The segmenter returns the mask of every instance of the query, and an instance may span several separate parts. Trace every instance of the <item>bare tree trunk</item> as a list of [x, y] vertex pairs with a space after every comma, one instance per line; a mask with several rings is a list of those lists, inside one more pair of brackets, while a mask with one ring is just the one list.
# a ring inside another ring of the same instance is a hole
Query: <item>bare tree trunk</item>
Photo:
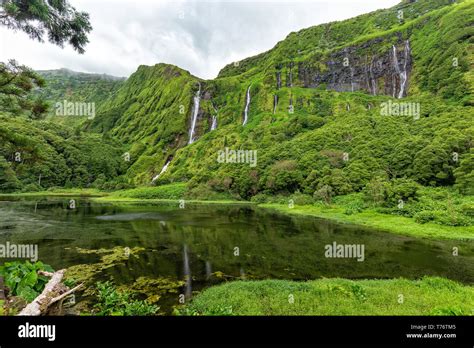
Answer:
[[32, 302], [25, 307], [19, 314], [19, 316], [38, 316], [45, 312], [52, 303], [53, 300], [60, 296], [60, 291], [57, 285], [60, 285], [65, 272], [64, 269], [51, 274], [50, 280], [46, 285], [42, 293]]

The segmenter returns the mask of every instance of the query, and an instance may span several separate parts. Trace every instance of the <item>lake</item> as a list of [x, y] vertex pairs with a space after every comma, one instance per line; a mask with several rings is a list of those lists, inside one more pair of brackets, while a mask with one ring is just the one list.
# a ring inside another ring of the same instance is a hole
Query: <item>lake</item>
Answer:
[[[270, 278], [300, 280], [338, 277], [355, 279], [386, 278], [403, 278], [417, 279], [426, 275], [446, 277], [467, 284], [474, 284], [474, 242], [466, 241], [421, 239], [393, 234], [368, 228], [311, 217], [283, 215], [270, 210], [242, 204], [187, 204], [181, 209], [178, 203], [99, 203], [83, 198], [75, 198], [75, 208], [70, 208], [70, 197], [42, 197], [14, 198], [2, 197], [0, 201], [0, 244], [37, 244], [40, 260], [56, 269], [99, 263], [104, 252], [92, 252], [102, 249], [123, 248], [124, 255], [138, 246], [144, 249], [120, 262], [109, 266], [94, 276], [94, 280], [111, 280], [118, 285], [130, 286], [140, 278], [155, 281], [160, 296], [158, 302], [163, 312], [170, 313], [183, 297], [188, 299], [206, 287], [228, 281], [243, 279], [266, 279]], [[362, 263], [355, 258], [329, 258], [325, 256], [326, 246], [335, 244], [363, 246], [364, 256]], [[453, 247], [459, 248], [459, 256], [453, 256]]]

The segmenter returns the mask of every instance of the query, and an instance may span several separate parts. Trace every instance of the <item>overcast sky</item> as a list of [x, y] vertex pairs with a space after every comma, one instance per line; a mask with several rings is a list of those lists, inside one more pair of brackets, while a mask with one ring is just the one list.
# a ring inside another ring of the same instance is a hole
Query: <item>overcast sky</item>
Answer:
[[9, 30], [0, 26], [0, 62], [12, 58], [35, 69], [55, 69], [64, 67], [77, 71], [103, 73], [119, 76], [128, 76], [135, 71], [140, 64], [153, 65], [157, 63], [170, 63], [185, 69], [202, 78], [214, 78], [226, 64], [263, 52], [271, 48], [291, 32], [322, 23], [350, 18], [360, 14], [395, 5], [400, 0], [314, 0], [300, 1], [266, 0], [255, 1], [245, 0], [206, 0], [173, 1], [163, 0], [69, 0], [76, 8], [88, 12], [94, 29], [89, 36], [89, 42], [84, 55], [79, 55], [69, 47], [61, 48], [48, 43], [40, 43], [30, 40], [26, 34]]

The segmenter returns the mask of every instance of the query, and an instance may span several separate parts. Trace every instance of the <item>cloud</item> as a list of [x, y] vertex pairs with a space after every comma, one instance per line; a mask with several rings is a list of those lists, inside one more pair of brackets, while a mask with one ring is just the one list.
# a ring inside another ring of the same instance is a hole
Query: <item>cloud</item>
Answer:
[[400, 0], [374, 0], [370, 1], [338, 0], [298, 1], [269, 0], [251, 1], [245, 0], [223, 1], [209, 0], [205, 1], [191, 0], [186, 1], [118, 0], [69, 0], [77, 9], [89, 12], [94, 29], [89, 38], [90, 42], [84, 55], [79, 55], [70, 47], [60, 48], [49, 43], [41, 43], [30, 40], [26, 34], [0, 28], [0, 62], [12, 58], [36, 69], [55, 69], [63, 67], [78, 71], [104, 73], [119, 76], [127, 76], [134, 72], [140, 64], [151, 65], [162, 62], [176, 65], [202, 78], [214, 78], [226, 64], [257, 54], [272, 48], [277, 42], [283, 39], [291, 32], [322, 23], [349, 18], [360, 14], [395, 5]]

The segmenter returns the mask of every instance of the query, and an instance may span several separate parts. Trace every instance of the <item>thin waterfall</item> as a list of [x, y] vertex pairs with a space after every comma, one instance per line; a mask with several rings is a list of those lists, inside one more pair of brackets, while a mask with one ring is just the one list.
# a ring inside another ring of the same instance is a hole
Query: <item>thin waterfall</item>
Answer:
[[251, 98], [250, 93], [250, 85], [247, 90], [246, 99], [246, 105], [244, 111], [244, 117], [243, 126], [245, 126], [248, 120], [248, 115], [250, 102]]
[[[397, 49], [395, 45], [393, 45], [392, 48], [392, 63], [395, 69], [396, 74], [401, 78], [401, 73], [398, 60]], [[396, 82], [394, 79], [393, 88], [393, 92], [392, 96], [395, 98], [397, 94], [396, 93]], [[398, 93], [398, 98], [400, 98], [399, 94]]]
[[191, 272], [189, 263], [189, 259], [187, 245], [184, 245], [183, 256], [184, 269], [185, 287], [185, 298], [190, 298], [192, 294], [192, 283]]
[[409, 40], [406, 40], [405, 45], [405, 50], [404, 55], [405, 53], [405, 58], [403, 70], [400, 74], [400, 89], [398, 97], [400, 100], [405, 95], [408, 77], [408, 70], [407, 72], [408, 63], [410, 55], [410, 45]]
[[276, 110], [278, 102], [278, 96], [276, 95], [274, 95], [274, 101], [273, 114], [277, 113], [276, 112]]
[[212, 101], [211, 100], [211, 104], [215, 112], [215, 115], [213, 116], [212, 117], [211, 131], [217, 129], [217, 122], [218, 110]]
[[351, 92], [354, 92], [354, 81], [353, 83], [354, 75], [354, 68], [352, 67], [350, 68], [351, 74]]
[[369, 71], [371, 79], [371, 84], [372, 94], [375, 95], [377, 94], [376, 86], [376, 82], [374, 78], [373, 71], [372, 66], [373, 68], [373, 59], [372, 57], [371, 62], [369, 67]]
[[162, 169], [160, 173], [154, 177], [153, 176], [152, 183], [156, 181], [163, 173], [165, 173], [168, 168], [169, 165], [172, 159], [169, 159], [165, 164]]
[[193, 109], [192, 122], [191, 127], [189, 133], [189, 140], [188, 144], [192, 144], [194, 141], [195, 128], [199, 111], [200, 101], [201, 85], [199, 82], [199, 88], [195, 96], [194, 97], [194, 104]]
[[217, 116], [215, 115], [213, 116], [212, 117], [211, 131], [215, 130], [216, 128], [217, 130]]

